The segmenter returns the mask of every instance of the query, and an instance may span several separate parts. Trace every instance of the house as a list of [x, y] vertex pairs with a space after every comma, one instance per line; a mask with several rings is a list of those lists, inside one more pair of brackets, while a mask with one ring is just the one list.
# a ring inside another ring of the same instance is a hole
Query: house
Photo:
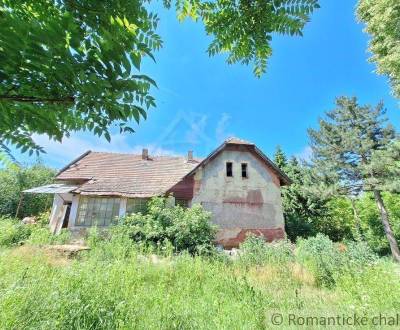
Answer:
[[38, 193], [54, 193], [54, 199], [50, 222], [51, 230], [55, 233], [67, 227], [74, 231], [78, 231], [94, 225], [107, 227], [115, 217], [144, 210], [147, 200], [153, 196], [168, 194], [174, 203], [189, 207], [197, 202], [212, 213], [212, 220], [219, 228], [216, 241], [226, 248], [237, 247], [245, 238], [247, 233], [251, 232], [263, 236], [269, 241], [285, 237], [284, 222], [280, 187], [291, 183], [289, 178], [259, 149], [252, 143], [231, 137], [204, 159], [195, 159], [192, 152], [188, 153], [187, 157], [151, 156], [145, 148], [141, 155], [98, 152], [88, 151], [59, 171], [56, 184], [30, 189], [25, 192]]

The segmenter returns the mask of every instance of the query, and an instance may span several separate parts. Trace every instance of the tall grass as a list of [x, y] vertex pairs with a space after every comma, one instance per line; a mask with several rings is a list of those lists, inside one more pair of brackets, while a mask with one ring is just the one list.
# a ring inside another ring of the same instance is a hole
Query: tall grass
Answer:
[[[172, 247], [170, 252], [151, 250], [134, 242], [123, 228], [117, 226], [114, 231], [104, 237], [95, 228], [88, 237], [92, 249], [75, 259], [69, 259], [32, 244], [28, 240], [23, 246], [2, 248], [0, 254], [0, 329], [272, 329], [271, 316], [275, 313], [309, 316], [364, 315], [395, 314], [400, 308], [400, 268], [389, 260], [379, 259], [360, 243], [333, 244], [324, 235], [300, 241], [297, 247], [285, 241], [267, 245], [259, 238], [251, 237], [242, 245], [239, 257], [235, 260], [216, 254], [203, 256], [193, 256], [188, 253], [175, 254]], [[288, 329], [298, 327], [285, 323], [279, 328]]]
[[[125, 241], [111, 239], [103, 243], [99, 241], [90, 252], [76, 260], [66, 259], [60, 263], [60, 257], [32, 246], [2, 250], [0, 254], [0, 329], [258, 329], [271, 328], [270, 317], [274, 312], [326, 316], [352, 312], [364, 313], [394, 312], [400, 308], [398, 297], [400, 293], [398, 269], [391, 261], [381, 260], [365, 267], [363, 271], [345, 272], [336, 278], [335, 285], [324, 286], [314, 280], [318, 273], [296, 261], [294, 256], [254, 263], [215, 258], [195, 257], [184, 254], [176, 256], [152, 258], [130, 245], [128, 249]], [[281, 256], [288, 252], [284, 243], [270, 248], [269, 255]]]

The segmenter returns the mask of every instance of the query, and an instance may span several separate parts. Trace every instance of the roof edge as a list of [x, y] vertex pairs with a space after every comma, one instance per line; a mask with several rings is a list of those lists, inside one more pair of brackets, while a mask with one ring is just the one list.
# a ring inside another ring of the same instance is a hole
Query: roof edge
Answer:
[[60, 171], [56, 174], [56, 178], [63, 172], [69, 168], [71, 166], [80, 160], [85, 157], [93, 151], [89, 150], [87, 151], [73, 160], [65, 166], [59, 170]]

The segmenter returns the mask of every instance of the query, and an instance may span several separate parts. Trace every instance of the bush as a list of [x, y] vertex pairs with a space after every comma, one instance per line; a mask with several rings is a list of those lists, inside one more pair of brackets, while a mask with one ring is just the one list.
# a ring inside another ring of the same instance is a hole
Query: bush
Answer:
[[306, 239], [298, 239], [296, 258], [299, 262], [312, 272], [316, 280], [317, 285], [330, 288], [334, 286], [339, 278], [344, 275], [348, 275], [352, 276], [375, 264], [379, 258], [366, 243], [362, 241], [346, 241], [345, 244], [341, 243], [333, 243], [326, 235], [319, 234], [314, 237]]
[[240, 246], [240, 259], [244, 264], [251, 265], [261, 265], [270, 263], [279, 264], [284, 264], [294, 259], [292, 245], [289, 240], [281, 240], [271, 243], [267, 243], [263, 237], [257, 236], [253, 234], [249, 234], [246, 239]]
[[26, 242], [32, 244], [37, 244], [41, 245], [46, 244], [66, 244], [70, 239], [71, 235], [69, 231], [64, 229], [59, 235], [54, 235], [49, 231], [48, 224], [48, 211], [37, 215], [37, 223], [33, 224], [24, 224], [18, 219], [6, 217], [0, 217], [0, 246], [7, 246], [20, 245]]
[[378, 259], [378, 257], [372, 250], [366, 242], [362, 241], [346, 241], [344, 250], [342, 254], [342, 264], [347, 266], [347, 271], [357, 270], [357, 271], [368, 266], [370, 266], [376, 263]]
[[340, 256], [338, 246], [331, 241], [328, 236], [322, 234], [317, 234], [315, 237], [311, 237], [307, 239], [298, 239], [296, 255], [298, 261], [314, 274], [317, 286], [325, 286], [329, 288], [333, 287], [335, 284], [335, 280], [338, 268], [340, 268], [341, 259]]
[[216, 227], [210, 223], [210, 213], [205, 211], [200, 205], [195, 205], [191, 208], [184, 208], [180, 206], [169, 207], [166, 198], [157, 197], [151, 199], [148, 204], [148, 213], [144, 214], [138, 213], [127, 216], [121, 219], [120, 222], [125, 230], [134, 241], [140, 244], [157, 250], [157, 251], [165, 249], [169, 244], [175, 252], [187, 251], [191, 254], [205, 254], [209, 253], [214, 249], [213, 242], [216, 231]]
[[24, 224], [18, 220], [7, 217], [0, 217], [0, 246], [7, 246], [20, 245], [30, 236], [31, 232], [31, 226]]

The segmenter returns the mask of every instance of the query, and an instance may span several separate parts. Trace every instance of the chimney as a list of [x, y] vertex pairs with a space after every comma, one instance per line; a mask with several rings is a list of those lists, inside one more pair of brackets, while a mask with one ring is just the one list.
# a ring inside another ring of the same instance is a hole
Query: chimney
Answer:
[[144, 160], [148, 160], [148, 150], [147, 148], [143, 148], [142, 151], [142, 159]]
[[193, 161], [193, 151], [191, 150], [189, 150], [187, 156], [187, 160], [189, 161]]

